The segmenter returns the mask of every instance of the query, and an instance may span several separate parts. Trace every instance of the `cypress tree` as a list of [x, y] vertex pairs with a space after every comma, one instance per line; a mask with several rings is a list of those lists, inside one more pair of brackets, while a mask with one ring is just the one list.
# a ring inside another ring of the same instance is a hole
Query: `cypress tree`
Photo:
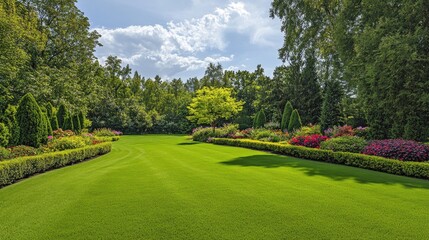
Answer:
[[9, 130], [5, 124], [0, 122], [0, 147], [6, 147], [8, 145], [10, 137], [10, 133]]
[[85, 117], [82, 111], [79, 111], [78, 118], [79, 116], [80, 128], [81, 130], [85, 128], [84, 124], [85, 122]]
[[47, 136], [52, 136], [53, 134], [53, 130], [51, 126], [51, 124], [47, 115], [47, 113], [42, 113], [43, 118], [45, 123], [46, 133]]
[[73, 124], [73, 120], [72, 116], [67, 115], [67, 116], [64, 121], [63, 131], [64, 130], [73, 130], [74, 128]]
[[16, 115], [17, 121], [19, 128], [19, 137], [18, 144], [30, 146], [38, 148], [47, 136], [45, 136], [45, 128], [41, 110], [33, 96], [29, 93], [20, 99]]
[[266, 116], [264, 111], [262, 110], [261, 109], [258, 113], [256, 118], [255, 119], [255, 128], [263, 128], [266, 122]]
[[79, 117], [78, 115], [74, 115], [72, 118], [73, 124], [73, 131], [77, 133], [81, 131], [81, 126], [80, 122]]
[[18, 144], [19, 136], [19, 127], [16, 120], [16, 114], [17, 110], [15, 106], [9, 104], [5, 111], [2, 121], [5, 123], [8, 128], [10, 133], [8, 142], [9, 146], [14, 146]]
[[253, 128], [257, 128], [258, 119], [260, 114], [260, 112], [257, 112], [254, 118], [253, 123]]
[[321, 122], [321, 127], [322, 131], [340, 124], [341, 118], [341, 103], [343, 92], [340, 82], [331, 80], [326, 83], [325, 87], [324, 98], [322, 106], [322, 110], [320, 122]]
[[57, 116], [54, 111], [54, 109], [51, 103], [49, 101], [46, 107], [47, 111], [47, 116], [50, 122], [52, 130], [54, 131], [58, 129], [59, 128], [59, 124], [58, 121]]
[[282, 117], [281, 126], [281, 130], [283, 131], [288, 130], [288, 128], [291, 116], [293, 111], [293, 107], [290, 101], [288, 101], [285, 106]]
[[292, 113], [291, 116], [290, 121], [288, 127], [288, 132], [292, 132], [301, 128], [302, 126], [302, 124], [300, 116], [298, 110], [295, 109]]
[[59, 107], [57, 114], [57, 119], [59, 128], [61, 128], [65, 130], [64, 128], [65, 126], [66, 118], [68, 118], [67, 110], [64, 104], [61, 104]]

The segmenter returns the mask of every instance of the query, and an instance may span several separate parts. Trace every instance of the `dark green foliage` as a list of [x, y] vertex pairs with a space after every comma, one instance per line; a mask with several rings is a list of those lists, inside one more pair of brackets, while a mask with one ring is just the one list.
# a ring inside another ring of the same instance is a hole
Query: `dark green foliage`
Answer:
[[355, 153], [335, 152], [327, 150], [323, 150], [275, 143], [270, 143], [252, 140], [242, 140], [221, 138], [223, 139], [213, 139], [212, 143], [223, 145], [227, 145], [248, 148], [265, 151], [269, 151], [280, 154], [306, 159], [325, 162], [357, 167], [367, 169], [399, 175], [407, 176], [425, 179], [429, 179], [429, 164], [420, 162], [407, 162], [379, 157], [375, 156], [371, 156]]
[[59, 125], [58, 121], [57, 116], [54, 111], [54, 109], [51, 103], [49, 102], [46, 107], [47, 111], [47, 116], [50, 122], [52, 130], [54, 131], [58, 129], [59, 129]]
[[63, 128], [61, 129], [66, 130], [64, 129], [66, 121], [66, 120], [68, 117], [68, 112], [64, 104], [61, 104], [59, 107], [57, 114], [57, 119], [59, 128]]
[[85, 127], [85, 116], [82, 111], [79, 111], [78, 116], [81, 130], [82, 129], [86, 128]]
[[20, 100], [16, 116], [19, 129], [19, 138], [18, 145], [25, 145], [34, 147], [38, 147], [45, 141], [47, 137], [46, 132], [46, 126], [44, 123], [41, 110], [33, 96], [31, 94], [27, 94]]
[[65, 118], [63, 128], [61, 129], [66, 130], [72, 130], [73, 132], [74, 128], [73, 121], [73, 117], [71, 116], [67, 116], [67, 118]]
[[5, 124], [0, 122], [0, 147], [6, 147], [8, 145], [10, 137], [10, 132], [8, 128]]
[[52, 136], [53, 134], [53, 130], [51, 124], [51, 122], [50, 122], [48, 117], [47, 114], [43, 113], [43, 115], [46, 127], [47, 135], [48, 136]]
[[81, 124], [79, 119], [79, 115], [74, 115], [73, 117], [72, 115], [73, 127], [73, 131], [78, 133], [80, 132], [82, 128], [81, 129]]
[[9, 104], [4, 113], [4, 114], [0, 120], [0, 121], [4, 122], [9, 130], [10, 136], [8, 142], [9, 146], [14, 146], [18, 144], [19, 136], [19, 127], [16, 120], [16, 107]]
[[342, 136], [344, 137], [339, 137], [330, 139], [324, 142], [322, 142], [320, 148], [326, 150], [330, 150], [338, 152], [344, 152], [361, 153], [367, 145], [369, 143], [364, 139], [359, 137], [349, 136]]
[[281, 129], [284, 131], [288, 130], [288, 128], [291, 116], [293, 111], [293, 107], [289, 100], [285, 105], [282, 117], [281, 125]]
[[290, 121], [288, 127], [288, 132], [293, 132], [301, 128], [302, 126], [302, 124], [300, 116], [298, 110], [295, 109], [292, 113], [291, 116]]
[[343, 92], [341, 85], [339, 81], [328, 81], [325, 86], [323, 103], [322, 108], [321, 119], [320, 119], [322, 131], [335, 126], [340, 125], [341, 121], [341, 103]]
[[255, 117], [254, 123], [254, 127], [257, 128], [263, 128], [266, 122], [267, 122], [266, 117], [264, 110], [260, 110]]
[[93, 145], [82, 148], [57, 152], [22, 158], [17, 158], [0, 163], [0, 187], [8, 185], [24, 178], [39, 173], [73, 164], [101, 155], [105, 154], [111, 151], [112, 143], [100, 143], [102, 144]]

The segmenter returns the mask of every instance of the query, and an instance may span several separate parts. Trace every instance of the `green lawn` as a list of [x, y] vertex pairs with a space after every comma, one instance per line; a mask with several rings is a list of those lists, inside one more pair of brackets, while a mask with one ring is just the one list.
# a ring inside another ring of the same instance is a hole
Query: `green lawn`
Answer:
[[414, 179], [354, 168], [280, 156], [258, 151], [191, 142], [182, 136], [153, 136], [126, 136], [114, 145], [113, 151], [108, 155], [83, 163], [36, 176], [0, 190], [0, 239], [306, 239], [310, 238], [337, 239], [429, 239], [429, 181]]

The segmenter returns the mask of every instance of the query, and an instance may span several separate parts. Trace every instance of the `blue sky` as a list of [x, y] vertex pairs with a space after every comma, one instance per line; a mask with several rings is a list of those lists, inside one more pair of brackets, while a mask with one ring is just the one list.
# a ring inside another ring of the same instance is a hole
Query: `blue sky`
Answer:
[[266, 75], [271, 75], [275, 67], [282, 64], [278, 57], [278, 50], [282, 44], [282, 34], [280, 30], [280, 20], [269, 18], [270, 0], [239, 0], [235, 1], [225, 0], [212, 1], [196, 0], [165, 0], [151, 1], [129, 0], [78, 0], [78, 6], [90, 20], [92, 29], [102, 34], [100, 41], [104, 46], [97, 48], [96, 55], [102, 62], [111, 54], [120, 57], [124, 64], [129, 64], [134, 70], [138, 70], [143, 76], [148, 77], [159, 75], [165, 78], [180, 78], [185, 79], [196, 76], [202, 77], [209, 62], [220, 62], [225, 69], [253, 71], [259, 63], [265, 68]]

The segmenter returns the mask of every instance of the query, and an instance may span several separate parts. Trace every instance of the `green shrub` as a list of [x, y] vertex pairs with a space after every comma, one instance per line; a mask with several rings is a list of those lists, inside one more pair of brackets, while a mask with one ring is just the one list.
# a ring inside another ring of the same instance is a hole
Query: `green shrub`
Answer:
[[207, 142], [210, 138], [221, 137], [227, 137], [234, 134], [238, 131], [238, 125], [234, 124], [227, 124], [220, 128], [216, 128], [214, 133], [212, 128], [198, 128], [193, 130], [193, 134], [192, 137], [194, 141]]
[[2, 147], [0, 147], [0, 161], [7, 159], [9, 159], [11, 154], [10, 150], [6, 148]]
[[81, 124], [79, 118], [79, 116], [78, 115], [74, 115], [73, 117], [72, 115], [73, 127], [73, 131], [78, 133], [80, 132], [82, 128], [81, 129]]
[[57, 116], [54, 111], [54, 108], [50, 102], [49, 102], [46, 107], [47, 111], [47, 115], [51, 125], [52, 130], [54, 131], [60, 128], [59, 125], [58, 121]]
[[266, 121], [266, 116], [264, 111], [262, 110], [260, 110], [255, 117], [254, 126], [254, 128], [263, 128], [267, 120]]
[[46, 136], [52, 136], [53, 134], [53, 129], [52, 129], [50, 121], [46, 113], [42, 113], [42, 116], [45, 124], [46, 132]]
[[19, 128], [19, 139], [18, 144], [30, 146], [35, 147], [39, 147], [43, 141], [45, 141], [47, 137], [44, 122], [42, 117], [42, 113], [34, 97], [30, 94], [27, 94], [20, 100], [16, 115]]
[[59, 107], [59, 108], [56, 115], [57, 115], [57, 119], [59, 128], [61, 128], [65, 130], [68, 130], [64, 128], [65, 122], [68, 117], [68, 113], [66, 108], [64, 104], [61, 104]]
[[86, 141], [84, 137], [78, 136], [73, 136], [71, 137], [65, 137], [57, 139], [53, 139], [48, 145], [48, 148], [53, 151], [61, 151], [71, 149], [81, 148], [85, 146], [91, 144]]
[[95, 136], [102, 137], [110, 137], [115, 136], [114, 132], [110, 129], [106, 128], [102, 128], [100, 129], [96, 129], [93, 131], [93, 135]]
[[60, 168], [68, 165], [73, 164], [101, 155], [105, 154], [111, 151], [112, 143], [103, 143], [98, 145], [87, 146], [83, 148], [43, 154], [36, 156], [18, 158], [7, 161], [0, 162], [0, 187], [11, 184], [19, 180], [38, 173], [42, 173], [52, 169]]
[[276, 122], [269, 122], [265, 124], [264, 127], [266, 129], [272, 130], [276, 130], [280, 129], [280, 124]]
[[41, 153], [41, 150], [33, 147], [22, 145], [18, 145], [20, 146], [16, 146], [9, 148], [10, 152], [10, 158], [15, 158], [27, 156], [33, 156], [37, 155]]
[[72, 130], [73, 132], [74, 128], [73, 122], [73, 118], [72, 116], [68, 116], [64, 121], [64, 124], [63, 129], [66, 130]]
[[288, 128], [290, 120], [293, 110], [292, 104], [291, 104], [289, 100], [285, 106], [282, 117], [281, 128], [282, 131], [284, 131], [288, 130]]
[[211, 143], [222, 145], [226, 145], [249, 148], [258, 150], [267, 151], [299, 158], [325, 162], [346, 165], [383, 172], [399, 175], [407, 176], [425, 179], [429, 179], [429, 163], [425, 162], [408, 162], [374, 156], [365, 155], [356, 153], [336, 152], [290, 145], [286, 145], [277, 143], [270, 143], [246, 139], [223, 139], [213, 139]]
[[16, 114], [17, 110], [15, 106], [11, 105], [8, 105], [7, 109], [5, 110], [4, 114], [1, 119], [6, 125], [9, 131], [9, 135], [8, 144], [10, 146], [14, 146], [18, 144], [19, 136], [19, 128], [16, 119]]
[[112, 137], [96, 137], [92, 138], [95, 140], [91, 143], [96, 143], [111, 142], [119, 141], [120, 139], [120, 137], [118, 136], [114, 136]]
[[302, 126], [302, 124], [300, 116], [298, 112], [299, 111], [295, 109], [292, 113], [288, 127], [288, 132], [292, 132], [301, 128]]
[[330, 150], [338, 152], [344, 152], [361, 153], [367, 145], [368, 143], [366, 140], [360, 137], [348, 136], [345, 136], [341, 137], [333, 138], [321, 143], [321, 147], [319, 148], [326, 150]]
[[0, 147], [6, 147], [8, 145], [10, 137], [10, 133], [8, 128], [4, 123], [0, 123]]
[[312, 125], [308, 126], [304, 126], [302, 127], [294, 133], [294, 136], [308, 136], [317, 134], [321, 134], [321, 129], [320, 125]]
[[80, 126], [81, 130], [86, 128], [85, 123], [85, 117], [82, 111], [79, 111], [78, 116], [80, 124]]

